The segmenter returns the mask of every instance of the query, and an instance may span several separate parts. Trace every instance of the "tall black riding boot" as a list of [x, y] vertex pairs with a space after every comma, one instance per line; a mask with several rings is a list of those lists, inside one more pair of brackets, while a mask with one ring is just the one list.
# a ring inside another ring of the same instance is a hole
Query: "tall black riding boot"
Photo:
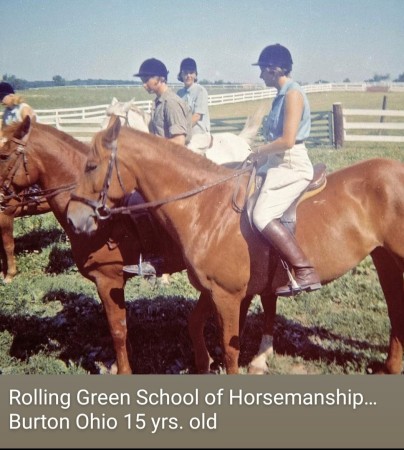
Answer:
[[295, 238], [279, 220], [280, 219], [274, 219], [261, 231], [264, 236], [276, 249], [284, 260], [293, 267], [296, 281], [298, 287], [294, 287], [290, 284], [281, 287], [276, 290], [277, 296], [291, 296], [303, 291], [310, 292], [321, 288], [321, 280], [317, 273], [299, 246]]

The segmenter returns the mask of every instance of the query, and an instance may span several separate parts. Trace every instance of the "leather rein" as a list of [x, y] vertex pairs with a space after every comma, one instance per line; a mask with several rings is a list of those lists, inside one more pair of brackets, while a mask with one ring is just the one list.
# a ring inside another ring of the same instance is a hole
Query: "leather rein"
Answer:
[[[30, 176], [28, 170], [28, 161], [26, 152], [26, 148], [30, 132], [22, 139], [18, 139], [14, 137], [9, 139], [8, 140], [18, 145], [12, 154], [16, 154], [16, 157], [8, 167], [6, 176], [2, 179], [2, 183], [0, 187], [0, 212], [2, 212], [8, 207], [16, 207], [18, 208], [27, 205], [32, 205], [33, 201], [32, 197], [35, 197], [35, 203], [41, 203], [45, 202], [50, 198], [55, 196], [62, 192], [66, 192], [75, 188], [76, 184], [74, 183], [55, 188], [35, 191], [34, 193], [25, 193], [24, 191], [18, 194], [11, 189], [11, 186], [19, 168], [22, 163], [28, 183], [28, 186], [32, 185]], [[15, 205], [10, 205], [9, 202], [14, 199], [19, 201], [19, 203]], [[24, 199], [28, 197], [28, 201]]]
[[[230, 175], [219, 179], [213, 182], [203, 185], [182, 193], [164, 198], [140, 204], [110, 208], [106, 205], [108, 191], [111, 181], [113, 169], [115, 166], [120, 185], [123, 192], [126, 193], [121, 178], [117, 161], [117, 152], [118, 150], [117, 141], [114, 141], [112, 148], [107, 170], [100, 196], [97, 201], [85, 198], [74, 193], [71, 194], [71, 199], [85, 204], [94, 210], [94, 215], [97, 219], [102, 220], [108, 219], [115, 214], [130, 214], [138, 211], [142, 211], [176, 201], [191, 197], [213, 187], [235, 178], [239, 178], [243, 173], [251, 172], [250, 180], [248, 186], [252, 185], [251, 180], [255, 178], [256, 167], [256, 163], [250, 164], [248, 158], [243, 162], [242, 167]], [[238, 212], [243, 212], [248, 194], [247, 188], [245, 202], [241, 207], [237, 204], [236, 199], [240, 186], [240, 182], [238, 182], [232, 201], [234, 209]]]

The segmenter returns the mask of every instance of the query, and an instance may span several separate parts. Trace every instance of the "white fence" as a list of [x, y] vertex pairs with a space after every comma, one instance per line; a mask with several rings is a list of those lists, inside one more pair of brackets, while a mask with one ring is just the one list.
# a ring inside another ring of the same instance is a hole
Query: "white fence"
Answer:
[[[70, 108], [56, 109], [36, 110], [39, 122], [51, 125], [67, 133], [72, 135], [78, 139], [86, 142], [90, 141], [94, 133], [100, 130], [102, 124], [106, 116], [105, 112], [108, 105], [99, 105], [90, 107]], [[252, 101], [274, 98], [276, 95], [276, 89], [272, 88], [270, 89], [262, 89], [221, 94], [209, 95], [208, 104], [211, 106], [241, 102]], [[304, 91], [308, 93], [333, 91], [333, 84], [315, 84], [303, 86]], [[149, 112], [151, 111], [153, 100], [146, 101], [134, 101], [139, 108]], [[363, 85], [355, 85], [356, 90], [363, 90]]]
[[[344, 109], [341, 103], [333, 103], [333, 110], [334, 145], [338, 148], [343, 146], [345, 142], [357, 142], [361, 141], [374, 142], [404, 142], [404, 121], [400, 118], [404, 118], [404, 110], [388, 110], [382, 109], [378, 110], [372, 109]], [[378, 121], [373, 121], [374, 117], [378, 117]], [[368, 119], [361, 119], [366, 116]]]
[[[404, 122], [389, 122], [387, 123], [382, 121], [384, 117], [399, 117], [404, 118], [404, 111], [396, 110], [369, 110], [347, 109], [343, 109], [344, 127], [344, 141], [358, 141], [381, 142], [404, 142]], [[367, 116], [376, 117], [380, 120], [377, 122], [373, 121], [369, 122], [348, 121], [348, 118], [355, 116]], [[366, 134], [349, 134], [349, 130], [363, 130]], [[382, 132], [388, 130], [389, 133], [393, 130], [403, 133], [400, 135], [387, 134]], [[374, 130], [379, 131], [380, 134], [374, 134]]]
[[[36, 110], [39, 122], [51, 125], [69, 134], [82, 141], [86, 142], [90, 141], [94, 133], [100, 130], [103, 122], [106, 116], [106, 109], [108, 105], [101, 105], [86, 107]], [[375, 88], [386, 90], [390, 92], [404, 92], [404, 83], [380, 83], [376, 84], [362, 83], [321, 83], [323, 84], [303, 85], [303, 90], [307, 93], [338, 91], [366, 91]], [[208, 104], [211, 106], [241, 102], [252, 101], [274, 98], [277, 90], [273, 89], [260, 89], [222, 94], [209, 95], [209, 99]], [[134, 101], [139, 108], [150, 112], [152, 105], [152, 99], [147, 101]], [[381, 129], [391, 129], [391, 124], [382, 124], [378, 123], [377, 126], [384, 125]], [[375, 140], [381, 140], [386, 136], [374, 136]], [[381, 111], [378, 111], [375, 115], [382, 116]], [[348, 134], [346, 140], [353, 140]], [[396, 142], [402, 142], [398, 136]], [[347, 130], [352, 125], [348, 124]], [[365, 140], [365, 138], [361, 139], [357, 138], [357, 140]], [[252, 84], [250, 88], [255, 88]]]

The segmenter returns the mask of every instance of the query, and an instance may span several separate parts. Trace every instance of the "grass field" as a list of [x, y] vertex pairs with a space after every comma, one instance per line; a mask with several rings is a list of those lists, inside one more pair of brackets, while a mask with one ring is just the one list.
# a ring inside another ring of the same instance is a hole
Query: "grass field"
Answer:
[[[93, 284], [79, 274], [72, 258], [68, 240], [51, 213], [45, 215], [18, 219], [15, 225], [17, 263], [19, 272], [13, 283], [0, 286], [0, 370], [2, 374], [89, 374], [102, 373], [114, 360], [112, 345], [103, 309]], [[366, 258], [356, 269], [311, 295], [304, 294], [295, 299], [279, 299], [275, 339], [276, 355], [268, 361], [270, 374], [365, 374], [368, 368], [373, 369], [386, 358], [389, 330], [386, 306], [371, 259]], [[136, 373], [192, 373], [194, 369], [192, 350], [186, 327], [187, 316], [195, 304], [198, 294], [188, 282], [186, 272], [174, 274], [169, 285], [162, 285], [158, 279], [153, 285], [144, 279], [133, 278], [129, 281], [126, 290], [129, 333], [134, 344]], [[404, 148], [396, 144], [351, 145], [343, 149], [316, 148], [309, 151], [313, 162], [325, 162], [331, 172], [359, 160], [382, 156], [404, 162]], [[242, 373], [258, 348], [263, 316], [258, 297], [251, 306], [241, 348], [240, 364]], [[380, 107], [383, 94], [369, 94], [336, 93], [310, 95], [310, 102], [321, 111], [337, 100], [350, 107]], [[210, 321], [206, 333], [210, 351], [219, 361], [221, 353], [215, 323]], [[221, 117], [229, 117], [231, 111], [237, 116], [249, 115], [252, 104], [221, 105]], [[388, 107], [404, 108], [404, 94], [388, 100]], [[60, 103], [52, 106], [43, 104], [40, 108], [73, 106]], [[105, 102], [97, 98], [96, 105]], [[87, 104], [82, 97], [81, 106]]]
[[[134, 98], [138, 101], [151, 100], [155, 97], [147, 93], [143, 87], [73, 88], [62, 88], [40, 89], [21, 91], [23, 98], [35, 109], [51, 109], [75, 107], [93, 106], [110, 103], [114, 96], [121, 101], [127, 101]], [[308, 95], [312, 111], [330, 111], [334, 102], [341, 102], [347, 108], [381, 109], [384, 95], [388, 96], [386, 109], [404, 109], [404, 93], [360, 92], [331, 92], [327, 93], [313, 93]], [[272, 99], [247, 102], [223, 105], [211, 106], [210, 113], [212, 118], [217, 118], [246, 116], [254, 112], [257, 107], [263, 104], [270, 106]], [[208, 94], [227, 93], [231, 89], [222, 89], [219, 93], [217, 87]]]

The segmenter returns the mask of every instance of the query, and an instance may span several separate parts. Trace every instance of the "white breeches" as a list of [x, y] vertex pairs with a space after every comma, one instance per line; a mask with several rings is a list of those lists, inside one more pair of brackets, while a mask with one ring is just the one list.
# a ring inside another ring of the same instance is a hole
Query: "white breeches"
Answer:
[[253, 221], [258, 230], [262, 231], [268, 223], [275, 219], [280, 218], [287, 209], [309, 184], [313, 177], [313, 166], [308, 156], [306, 148], [304, 144], [297, 144], [293, 147], [285, 152], [269, 155], [267, 164], [258, 171], [266, 170], [267, 174], [255, 207], [253, 213]]

